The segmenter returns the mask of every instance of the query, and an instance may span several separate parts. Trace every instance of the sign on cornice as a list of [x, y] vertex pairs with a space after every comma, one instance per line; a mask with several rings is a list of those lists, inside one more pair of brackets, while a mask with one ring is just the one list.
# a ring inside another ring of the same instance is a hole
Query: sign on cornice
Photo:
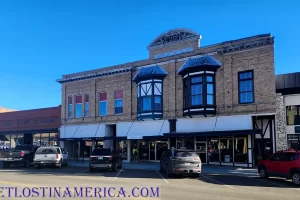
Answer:
[[194, 51], [194, 48], [192, 47], [188, 48], [187, 48], [173, 51], [160, 54], [155, 55], [154, 54], [153, 59], [157, 59], [167, 57], [181, 54], [190, 52]]
[[193, 38], [200, 38], [200, 35], [196, 33], [193, 31], [186, 29], [174, 29], [162, 34], [155, 39], [148, 47], [151, 47], [163, 45], [169, 43], [177, 42], [180, 41]]

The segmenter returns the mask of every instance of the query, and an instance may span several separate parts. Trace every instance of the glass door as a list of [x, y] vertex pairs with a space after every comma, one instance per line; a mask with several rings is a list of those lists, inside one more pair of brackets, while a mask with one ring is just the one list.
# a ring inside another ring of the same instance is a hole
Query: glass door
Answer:
[[147, 141], [139, 141], [138, 152], [139, 156], [139, 160], [149, 160], [149, 142]]
[[202, 163], [207, 163], [207, 143], [205, 142], [196, 142], [196, 152], [199, 156], [201, 160]]
[[168, 141], [156, 141], [156, 159], [158, 162], [161, 158], [164, 151], [168, 150]]
[[156, 155], [155, 157], [156, 153], [155, 154], [156, 150], [156, 142], [154, 141], [150, 141], [149, 144], [150, 160], [151, 160], [155, 161], [156, 157], [155, 159]]

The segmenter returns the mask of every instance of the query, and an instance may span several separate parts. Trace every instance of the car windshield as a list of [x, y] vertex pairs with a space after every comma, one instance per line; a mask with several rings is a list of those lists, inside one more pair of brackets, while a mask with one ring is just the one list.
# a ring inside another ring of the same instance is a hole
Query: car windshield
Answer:
[[175, 153], [175, 157], [192, 157], [199, 156], [195, 153], [197, 152], [189, 151], [178, 151]]
[[18, 145], [20, 146], [17, 146], [13, 149], [16, 150], [26, 150], [31, 151], [32, 150], [32, 146]]
[[58, 151], [54, 148], [39, 148], [36, 152], [36, 154], [56, 154], [57, 152]]
[[109, 149], [94, 149], [94, 152], [93, 150], [92, 155], [111, 155], [111, 150]]

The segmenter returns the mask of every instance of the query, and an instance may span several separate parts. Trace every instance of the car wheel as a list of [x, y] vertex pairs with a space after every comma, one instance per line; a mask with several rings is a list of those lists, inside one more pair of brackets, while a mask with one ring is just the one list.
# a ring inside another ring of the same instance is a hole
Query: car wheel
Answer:
[[24, 160], [23, 166], [24, 168], [28, 168], [30, 166], [30, 162], [28, 160]]
[[3, 162], [3, 168], [9, 168], [10, 166], [11, 165], [7, 162]]
[[94, 172], [95, 170], [95, 169], [90, 167], [89, 170], [90, 172]]
[[61, 159], [57, 165], [58, 168], [61, 168], [62, 166], [62, 161]]
[[169, 167], [167, 165], [166, 168], [167, 177], [172, 177], [173, 175], [170, 171]]
[[265, 168], [263, 167], [262, 166], [259, 170], [259, 172], [260, 178], [264, 178], [264, 179], [269, 177]]
[[294, 172], [292, 175], [292, 182], [297, 185], [300, 185], [300, 172]]
[[161, 163], [160, 166], [160, 172], [163, 172], [163, 169]]
[[117, 163], [114, 163], [112, 166], [112, 171], [116, 172], [117, 170]]

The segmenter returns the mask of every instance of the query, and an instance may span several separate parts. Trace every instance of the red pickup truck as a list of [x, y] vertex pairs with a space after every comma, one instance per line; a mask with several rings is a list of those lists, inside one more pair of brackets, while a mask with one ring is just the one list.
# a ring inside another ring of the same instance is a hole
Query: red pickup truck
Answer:
[[291, 149], [287, 151], [281, 151], [277, 152], [270, 157], [270, 159], [265, 160], [261, 160], [258, 164], [258, 172], [261, 178], [267, 178], [270, 176], [279, 177], [283, 177], [288, 179], [292, 179], [292, 182], [297, 185], [300, 185], [300, 152]]

